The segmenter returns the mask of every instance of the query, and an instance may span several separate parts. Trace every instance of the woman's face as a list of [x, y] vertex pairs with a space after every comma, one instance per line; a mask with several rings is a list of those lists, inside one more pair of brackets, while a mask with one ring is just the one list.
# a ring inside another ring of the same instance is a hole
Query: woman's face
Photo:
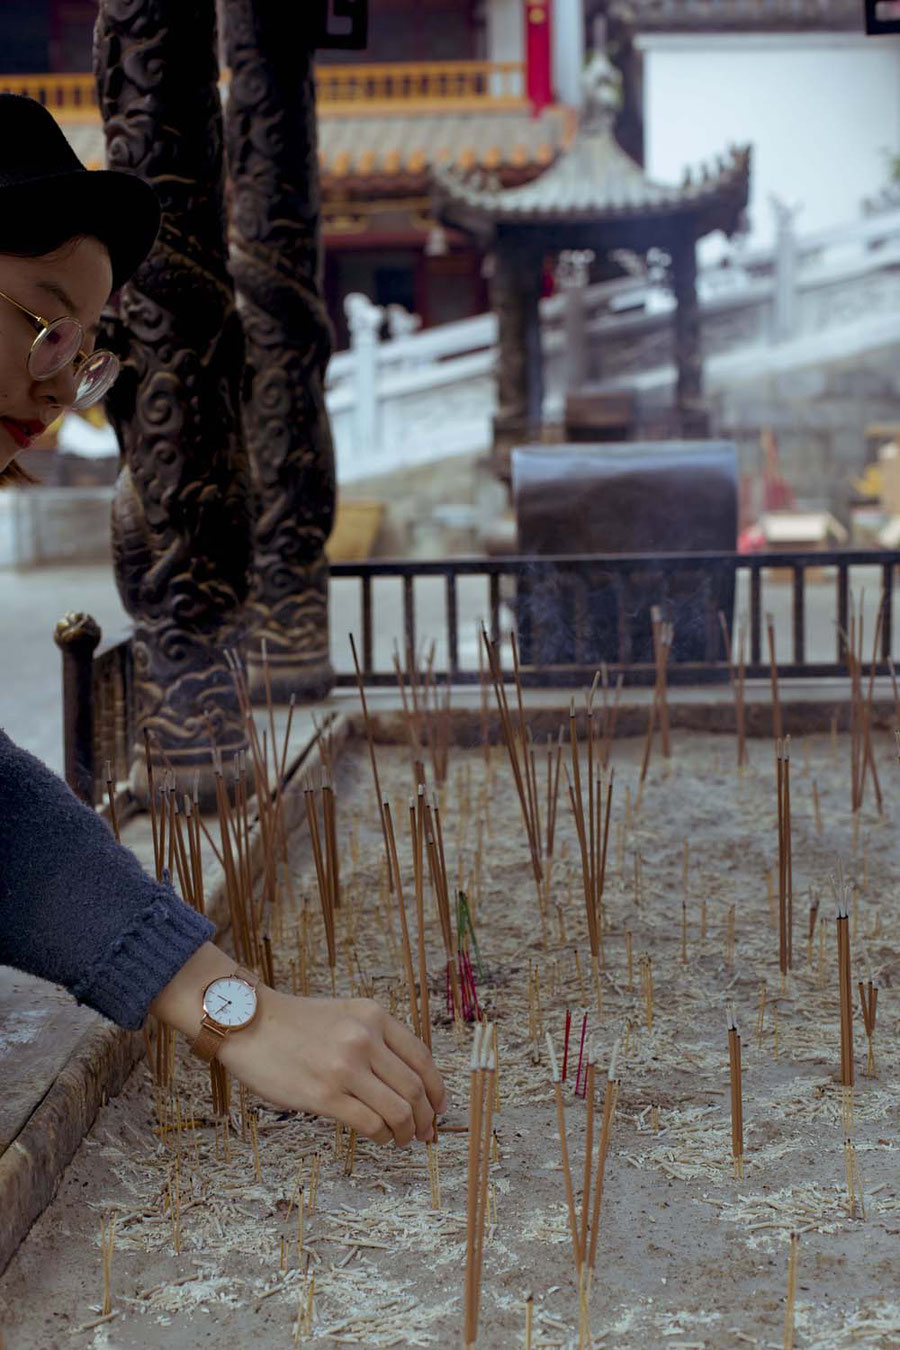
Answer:
[[[67, 315], [80, 321], [85, 332], [83, 351], [90, 352], [94, 348], [100, 316], [111, 290], [112, 274], [108, 252], [97, 239], [87, 237], [65, 244], [53, 253], [36, 258], [22, 258], [0, 253], [0, 291], [49, 322]], [[76, 399], [75, 367], [71, 364], [47, 380], [35, 381], [27, 370], [27, 357], [36, 333], [29, 319], [14, 306], [0, 297], [0, 474], [20, 451]]]

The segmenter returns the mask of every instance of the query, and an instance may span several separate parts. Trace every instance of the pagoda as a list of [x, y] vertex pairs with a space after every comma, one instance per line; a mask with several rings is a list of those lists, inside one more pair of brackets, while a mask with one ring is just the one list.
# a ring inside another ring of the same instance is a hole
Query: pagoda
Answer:
[[523, 186], [502, 188], [478, 176], [442, 168], [434, 172], [434, 215], [445, 225], [468, 233], [491, 258], [491, 304], [498, 317], [497, 412], [495, 419], [495, 454], [501, 459], [512, 445], [540, 440], [544, 383], [539, 308], [547, 256], [574, 250], [589, 251], [598, 259], [622, 249], [641, 256], [658, 249], [667, 260], [668, 281], [676, 301], [673, 316], [676, 371], [674, 426], [680, 436], [706, 434], [702, 355], [696, 277], [696, 241], [718, 229], [729, 236], [739, 229], [749, 199], [750, 147], [731, 148], [714, 166], [687, 173], [679, 187], [654, 183], [616, 141], [612, 128], [621, 102], [621, 75], [603, 50], [596, 50], [582, 76], [582, 106], [577, 134], [547, 171]]

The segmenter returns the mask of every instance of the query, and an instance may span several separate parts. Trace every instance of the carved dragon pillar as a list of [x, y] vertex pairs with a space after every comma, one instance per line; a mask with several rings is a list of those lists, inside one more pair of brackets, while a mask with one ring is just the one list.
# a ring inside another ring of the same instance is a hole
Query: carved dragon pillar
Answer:
[[[223, 651], [240, 640], [241, 607], [246, 595], [251, 543], [247, 465], [237, 411], [243, 340], [226, 261], [221, 111], [217, 91], [214, 0], [101, 0], [95, 35], [95, 67], [110, 167], [132, 170], [154, 186], [163, 206], [163, 224], [155, 247], [108, 314], [103, 343], [118, 351], [124, 368], [106, 403], [120, 442], [122, 461], [112, 513], [116, 579], [123, 602], [134, 622], [134, 662], [139, 729], [147, 728], [176, 772], [201, 771], [201, 790], [209, 787], [211, 737], [226, 756], [246, 745], [233, 685]], [[137, 790], [147, 790], [143, 743], [139, 733], [132, 779]]]
[[329, 657], [327, 563], [324, 551], [335, 511], [334, 453], [324, 398], [324, 374], [331, 347], [330, 331], [320, 292], [319, 192], [313, 54], [320, 23], [312, 6], [276, 0], [224, 0], [225, 43], [231, 77], [225, 116], [231, 190], [231, 263], [246, 340], [243, 420], [255, 489], [254, 558], [251, 583], [247, 653], [251, 690], [258, 697], [263, 691], [261, 648], [265, 640], [275, 698], [318, 698], [332, 687], [334, 676]]

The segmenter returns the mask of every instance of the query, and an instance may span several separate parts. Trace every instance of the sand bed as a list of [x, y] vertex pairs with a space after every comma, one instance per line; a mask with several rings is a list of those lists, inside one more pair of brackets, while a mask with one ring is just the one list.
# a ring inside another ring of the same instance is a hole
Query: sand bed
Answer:
[[[609, 1157], [591, 1305], [592, 1344], [612, 1347], [782, 1346], [789, 1233], [800, 1232], [795, 1345], [812, 1347], [900, 1346], [900, 1153], [897, 1134], [898, 1042], [897, 844], [893, 824], [900, 788], [892, 744], [885, 736], [875, 744], [887, 807], [880, 821], [868, 797], [855, 852], [849, 810], [849, 745], [823, 736], [794, 747], [793, 797], [795, 972], [782, 991], [776, 934], [765, 875], [777, 856], [772, 745], [751, 743], [751, 768], [737, 775], [731, 739], [676, 733], [669, 765], [654, 757], [639, 814], [625, 833], [625, 787], [634, 786], [642, 745], [623, 741], [613, 749], [617, 780], [607, 892], [602, 1018], [587, 978], [579, 984], [575, 949], [588, 976], [586, 929], [572, 815], [561, 791], [549, 945], [543, 946], [524, 834], [505, 752], [495, 748], [489, 790], [480, 751], [453, 751], [443, 805], [449, 869], [472, 883], [478, 816], [485, 816], [476, 927], [486, 972], [478, 994], [498, 1028], [500, 1056], [499, 1160], [491, 1165], [491, 1226], [485, 1250], [479, 1346], [502, 1348], [524, 1344], [525, 1294], [533, 1291], [536, 1348], [576, 1344], [577, 1298], [547, 1056], [529, 1038], [529, 964], [538, 963], [543, 1021], [561, 1053], [565, 1008], [579, 1029], [583, 1003], [605, 1067], [613, 1041], [621, 1037], [620, 1092]], [[101, 1113], [48, 1208], [0, 1281], [0, 1320], [7, 1350], [47, 1350], [54, 1346], [135, 1347], [287, 1345], [444, 1346], [459, 1344], [465, 1243], [466, 1135], [447, 1131], [439, 1144], [442, 1209], [431, 1208], [424, 1147], [380, 1149], [360, 1140], [350, 1176], [331, 1123], [259, 1108], [260, 1180], [235, 1097], [228, 1162], [212, 1124], [205, 1070], [181, 1052], [176, 1077], [177, 1103], [188, 1128], [160, 1143], [157, 1104], [146, 1064]], [[403, 985], [378, 902], [381, 843], [367, 758], [353, 747], [337, 770], [346, 917], [362, 977], [387, 1006], [405, 1007]], [[852, 975], [880, 985], [875, 1046], [878, 1078], [864, 1078], [865, 1038], [856, 1005], [855, 1141], [865, 1215], [849, 1213], [842, 1131], [834, 905], [827, 882], [839, 856], [856, 892]], [[437, 921], [428, 898], [435, 1055], [448, 1081], [450, 1126], [467, 1120], [469, 1028], [461, 1035], [443, 1015], [443, 973]], [[732, 1176], [726, 1001], [732, 1001], [743, 1036], [745, 1177]], [[379, 748], [383, 783], [403, 820], [410, 775], [403, 750]], [[102, 1299], [100, 1224], [116, 1213], [111, 1319], [96, 1325]], [[570, 1076], [564, 1089], [576, 1190], [580, 1189], [585, 1113]], [[280, 988], [296, 977], [296, 916], [287, 911], [275, 961]], [[308, 1192], [318, 1153], [317, 1207], [304, 1213], [304, 1258], [298, 1270], [296, 1191]], [[821, 891], [825, 938], [807, 954], [808, 887]], [[293, 855], [298, 897], [316, 895], [305, 835]], [[682, 844], [689, 839], [687, 963], [681, 961]], [[312, 993], [328, 989], [321, 924], [316, 916]], [[312, 1331], [294, 1329], [314, 1273]], [[652, 1033], [640, 968], [650, 956], [654, 990]], [[179, 1253], [175, 1253], [170, 1199], [173, 1184], [180, 1197]], [[814, 826], [812, 780], [817, 783], [825, 831]], [[632, 933], [633, 969], [629, 984], [624, 931]], [[342, 959], [338, 992], [355, 992]], [[734, 960], [727, 950], [730, 906], [734, 907]], [[641, 895], [634, 897], [635, 853], [640, 854]], [[405, 828], [398, 841], [406, 864], [412, 859]], [[288, 1239], [288, 1269], [280, 1269], [282, 1238]], [[768, 997], [758, 1031], [761, 984]]]

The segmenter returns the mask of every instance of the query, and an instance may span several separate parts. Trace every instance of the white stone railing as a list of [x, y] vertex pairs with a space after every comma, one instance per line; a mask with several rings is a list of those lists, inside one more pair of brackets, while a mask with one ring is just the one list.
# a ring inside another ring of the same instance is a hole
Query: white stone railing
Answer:
[[[327, 398], [337, 449], [339, 480], [352, 481], [458, 454], [488, 450], [494, 409], [493, 368], [497, 331], [495, 315], [488, 314], [383, 341], [379, 338], [386, 314], [362, 295], [346, 297], [352, 347], [333, 356], [327, 374]], [[770, 251], [733, 249], [728, 265], [701, 269], [698, 278], [704, 345], [710, 355], [767, 349], [777, 361], [777, 349], [810, 335], [836, 330], [889, 309], [900, 314], [900, 208], [860, 219], [847, 227], [797, 236], [789, 213], [782, 212], [778, 246]], [[672, 363], [671, 296], [663, 282], [643, 274], [556, 295], [541, 303], [545, 365], [545, 415], [559, 416], [565, 388], [573, 382], [572, 305], [577, 303], [586, 339], [577, 377], [614, 382], [666, 368]]]

